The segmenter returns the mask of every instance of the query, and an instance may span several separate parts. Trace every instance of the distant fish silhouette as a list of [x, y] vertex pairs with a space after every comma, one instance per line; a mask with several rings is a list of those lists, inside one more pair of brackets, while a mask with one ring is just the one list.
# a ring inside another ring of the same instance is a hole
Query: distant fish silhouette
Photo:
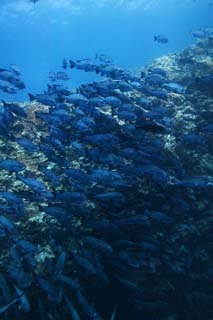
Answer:
[[36, 3], [40, 1], [38, 0], [29, 0], [29, 2], [36, 4]]
[[169, 41], [167, 37], [160, 35], [154, 35], [154, 41], [160, 43], [164, 44], [167, 43], [169, 42], [167, 41]]

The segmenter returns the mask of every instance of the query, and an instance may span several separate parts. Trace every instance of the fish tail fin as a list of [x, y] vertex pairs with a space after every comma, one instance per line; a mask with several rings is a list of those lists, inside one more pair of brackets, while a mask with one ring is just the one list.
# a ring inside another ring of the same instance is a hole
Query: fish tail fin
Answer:
[[7, 103], [3, 100], [0, 101], [3, 103], [3, 107], [7, 107]]
[[29, 93], [28, 93], [30, 100], [31, 101], [35, 100], [35, 96], [33, 94]]
[[157, 41], [157, 37], [158, 36], [154, 35], [154, 41]]
[[96, 67], [96, 71], [95, 69], [96, 74], [99, 74], [101, 71], [99, 67]]
[[69, 60], [70, 66], [70, 68], [74, 68], [76, 65], [76, 64], [73, 60]]

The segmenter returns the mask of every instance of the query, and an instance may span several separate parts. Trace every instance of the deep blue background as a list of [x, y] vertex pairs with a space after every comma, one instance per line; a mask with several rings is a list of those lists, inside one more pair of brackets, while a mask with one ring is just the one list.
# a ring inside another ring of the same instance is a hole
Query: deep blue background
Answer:
[[[120, 1], [114, 0], [105, 1], [105, 5], [99, 8], [95, 4], [104, 0], [93, 0], [93, 6], [90, 1], [64, 0], [41, 0], [35, 5], [26, 0], [0, 0], [0, 37], [1, 41], [0, 60], [0, 67], [6, 68], [12, 63], [19, 65], [22, 71], [22, 79], [26, 82], [27, 89], [15, 96], [5, 95], [0, 92], [0, 99], [24, 101], [28, 99], [27, 92], [37, 93], [43, 91], [49, 81], [48, 76], [49, 71], [59, 71], [63, 57], [77, 59], [81, 58], [94, 57], [96, 53], [107, 53], [114, 59], [115, 63], [125, 68], [132, 68], [143, 65], [162, 55], [178, 51], [195, 41], [189, 31], [205, 27], [213, 26], [213, 9], [208, 4], [210, 0], [184, 0], [180, 1], [174, 0], [140, 0], [122, 0], [120, 5], [112, 5]], [[69, 86], [75, 86], [84, 81], [91, 81], [95, 76], [79, 72], [72, 72]], [[154, 42], [152, 37], [156, 34], [161, 34], [169, 37], [169, 43], [164, 45]], [[127, 5], [132, 4], [142, 2], [135, 10]], [[77, 11], [75, 7], [75, 3], [80, 3]], [[54, 8], [54, 2], [58, 7]]]

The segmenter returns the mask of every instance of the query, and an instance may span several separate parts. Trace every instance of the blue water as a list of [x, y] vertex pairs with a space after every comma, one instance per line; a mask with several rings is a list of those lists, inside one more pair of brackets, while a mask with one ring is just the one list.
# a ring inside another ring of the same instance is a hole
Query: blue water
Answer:
[[[0, 7], [0, 28], [1, 48], [0, 55], [1, 67], [6, 67], [13, 62], [22, 69], [22, 78], [26, 84], [27, 89], [14, 96], [14, 100], [24, 101], [28, 99], [27, 92], [37, 93], [44, 90], [49, 81], [48, 76], [49, 71], [59, 71], [63, 57], [76, 59], [88, 57], [93, 58], [96, 53], [106, 53], [112, 57], [115, 63], [125, 68], [134, 68], [145, 64], [162, 55], [178, 51], [195, 41], [189, 31], [205, 27], [213, 26], [213, 8], [209, 6], [210, 0], [185, 1], [165, 0], [152, 1], [128, 0], [119, 1], [111, 0], [75, 1], [67, 0], [40, 0], [36, 5], [27, 0], [1, 0]], [[94, 79], [94, 75], [77, 72], [71, 74], [70, 86], [74, 87], [83, 82], [88, 82]], [[169, 38], [168, 44], [160, 44], [153, 41], [153, 35], [162, 34]], [[10, 96], [0, 93], [2, 99], [12, 100]]]

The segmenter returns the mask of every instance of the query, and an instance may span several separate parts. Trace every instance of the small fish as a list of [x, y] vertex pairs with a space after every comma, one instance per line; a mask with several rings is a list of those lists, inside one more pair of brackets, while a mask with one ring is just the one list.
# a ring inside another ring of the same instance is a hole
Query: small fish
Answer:
[[168, 38], [162, 35], [154, 35], [154, 41], [160, 43], [164, 44], [168, 43], [169, 39], [168, 41]]
[[117, 306], [115, 305], [112, 315], [110, 320], [115, 320], [116, 312]]
[[13, 299], [11, 302], [6, 305], [2, 307], [0, 307], [0, 314], [2, 314], [6, 312], [10, 307], [17, 303], [20, 299], [20, 297]]
[[71, 78], [64, 72], [57, 72], [56, 75], [56, 79], [59, 80], [68, 80]]
[[6, 102], [2, 100], [2, 101], [4, 108], [8, 110], [9, 111], [10, 111], [17, 116], [19, 116], [25, 118], [27, 117], [27, 114], [23, 107], [21, 107], [17, 104], [13, 103], [6, 103]]
[[94, 266], [86, 259], [76, 254], [73, 255], [74, 259], [80, 268], [86, 272], [88, 274], [96, 274], [96, 271]]
[[17, 172], [24, 171], [26, 168], [25, 164], [22, 163], [16, 160], [11, 159], [7, 159], [0, 162], [0, 170], [6, 170], [10, 172]]
[[18, 295], [20, 300], [21, 306], [25, 313], [26, 311], [26, 313], [30, 312], [30, 304], [28, 299], [23, 290], [22, 290], [16, 286], [15, 287], [16, 292]]
[[69, 277], [62, 275], [60, 275], [60, 274], [56, 276], [59, 281], [63, 284], [67, 286], [72, 292], [77, 293], [79, 290], [80, 292], [80, 287], [79, 283], [75, 280]]
[[1, 227], [5, 229], [10, 233], [14, 233], [16, 230], [15, 226], [13, 224], [9, 219], [2, 215], [0, 215], [0, 223]]
[[25, 138], [19, 138], [15, 140], [17, 141], [16, 142], [21, 146], [27, 151], [30, 153], [33, 153], [38, 151], [38, 149], [36, 145], [34, 144], [29, 140]]
[[63, 59], [62, 63], [62, 67], [63, 69], [67, 69], [68, 65], [68, 63], [66, 59]]
[[37, 193], [39, 193], [45, 197], [48, 198], [52, 198], [52, 197], [51, 193], [47, 191], [46, 186], [40, 181], [36, 179], [32, 178], [27, 178], [20, 175], [17, 175], [17, 178], [20, 180], [32, 190]]
[[186, 88], [185, 88], [181, 85], [177, 83], [172, 82], [168, 82], [170, 83], [163, 84], [163, 87], [169, 91], [174, 92], [180, 94], [184, 94], [186, 92]]
[[54, 273], [57, 275], [61, 274], [63, 271], [65, 263], [66, 257], [66, 252], [62, 252], [59, 256], [56, 262], [55, 268], [54, 269]]
[[32, 280], [29, 274], [26, 273], [20, 269], [14, 266], [10, 265], [7, 268], [7, 270], [9, 277], [13, 280], [21, 287], [25, 288], [30, 286], [32, 282]]
[[76, 309], [73, 304], [67, 296], [65, 296], [65, 300], [70, 314], [71, 315], [73, 320], [80, 320], [80, 317]]
[[38, 278], [38, 280], [37, 280], [39, 285], [48, 296], [51, 300], [52, 301], [57, 301], [59, 296], [59, 292], [58, 289], [45, 279], [43, 278]]
[[95, 57], [95, 59], [97, 59], [102, 62], [107, 63], [112, 63], [113, 61], [113, 59], [109, 56], [105, 54], [96, 54]]
[[201, 128], [200, 131], [204, 133], [213, 133], [213, 123], [209, 123], [209, 124]]
[[13, 64], [12, 65], [11, 63], [10, 68], [14, 73], [15, 75], [20, 76], [21, 75], [21, 71], [19, 67], [17, 65]]

